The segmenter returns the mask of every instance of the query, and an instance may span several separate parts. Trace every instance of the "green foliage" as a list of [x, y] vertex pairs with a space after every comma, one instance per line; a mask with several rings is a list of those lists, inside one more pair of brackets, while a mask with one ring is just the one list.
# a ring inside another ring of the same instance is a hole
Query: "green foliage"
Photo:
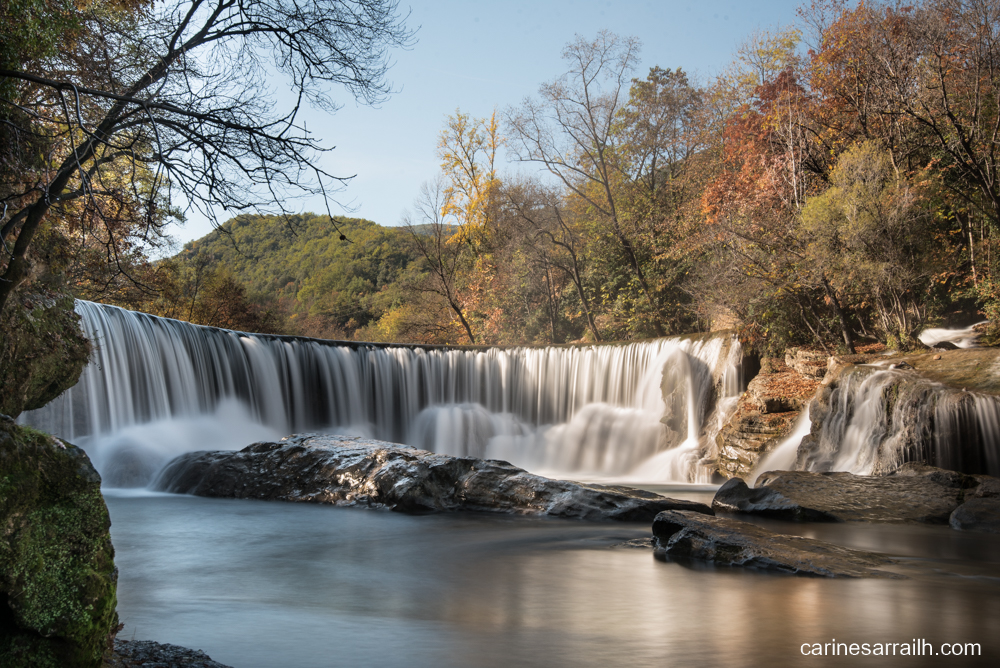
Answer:
[[399, 283], [415, 257], [406, 231], [382, 227], [366, 220], [337, 218], [335, 227], [326, 216], [306, 214], [288, 217], [243, 215], [229, 220], [219, 230], [188, 244], [173, 260], [182, 289], [157, 310], [174, 309], [175, 316], [228, 328], [233, 322], [220, 322], [210, 317], [217, 310], [211, 302], [246, 303], [260, 307], [259, 313], [272, 312], [272, 317], [264, 323], [235, 328], [260, 332], [263, 324], [272, 331], [330, 338], [353, 338], [356, 331], [372, 323], [404, 300]]
[[30, 428], [20, 428], [8, 419], [0, 418], [0, 520], [5, 528], [0, 544], [0, 663], [11, 668], [97, 668], [117, 626], [116, 601], [117, 571], [109, 532], [110, 520], [100, 489], [100, 479], [83, 450]]
[[850, 147], [842, 153], [830, 175], [831, 188], [808, 200], [802, 212], [802, 229], [814, 268], [827, 274], [843, 293], [855, 293], [865, 297], [855, 300], [867, 303], [875, 314], [875, 326], [890, 348], [908, 348], [926, 322], [930, 279], [935, 270], [933, 220], [908, 183], [897, 175], [892, 166], [889, 154], [873, 142], [868, 141]]

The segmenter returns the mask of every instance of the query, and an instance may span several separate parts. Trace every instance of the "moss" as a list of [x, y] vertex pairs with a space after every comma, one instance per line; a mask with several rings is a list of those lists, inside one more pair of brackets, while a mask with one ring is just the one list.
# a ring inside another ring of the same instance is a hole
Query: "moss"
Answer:
[[89, 358], [91, 347], [80, 328], [79, 317], [74, 311], [72, 297], [39, 286], [17, 290], [0, 315], [0, 331], [4, 332], [0, 340], [0, 413], [16, 417], [21, 411], [39, 408], [76, 383]]
[[7, 419], [0, 419], [0, 520], [3, 530], [0, 540], [0, 641], [0, 665], [15, 667], [40, 666], [99, 667], [110, 635], [117, 625], [116, 604], [117, 571], [109, 532], [110, 520], [100, 489], [100, 479], [83, 450], [30, 428], [20, 428]]

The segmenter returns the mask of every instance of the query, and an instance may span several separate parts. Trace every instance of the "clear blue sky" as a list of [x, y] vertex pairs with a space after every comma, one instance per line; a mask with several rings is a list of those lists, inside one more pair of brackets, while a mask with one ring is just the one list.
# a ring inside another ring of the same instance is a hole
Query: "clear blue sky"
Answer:
[[[643, 78], [651, 66], [682, 69], [704, 80], [728, 65], [737, 46], [756, 30], [792, 24], [802, 0], [741, 1], [705, 0], [616, 1], [598, 0], [545, 0], [484, 3], [450, 0], [400, 0], [403, 10], [410, 9], [409, 27], [419, 28], [411, 50], [394, 52], [389, 79], [398, 91], [378, 108], [360, 106], [342, 93], [343, 108], [333, 116], [314, 112], [306, 116], [307, 127], [325, 144], [337, 147], [323, 157], [323, 163], [332, 174], [357, 176], [335, 197], [352, 211], [332, 205], [333, 213], [369, 219], [384, 225], [396, 225], [418, 194], [420, 184], [434, 177], [439, 167], [433, 151], [446, 116], [458, 108], [474, 116], [487, 116], [495, 106], [500, 110], [534, 94], [540, 84], [564, 72], [561, 50], [576, 34], [592, 38], [601, 28], [642, 40], [641, 64], [635, 75]], [[180, 244], [212, 231], [208, 220], [192, 213], [184, 226], [169, 231]], [[323, 212], [322, 202], [307, 200], [294, 207], [304, 211]]]

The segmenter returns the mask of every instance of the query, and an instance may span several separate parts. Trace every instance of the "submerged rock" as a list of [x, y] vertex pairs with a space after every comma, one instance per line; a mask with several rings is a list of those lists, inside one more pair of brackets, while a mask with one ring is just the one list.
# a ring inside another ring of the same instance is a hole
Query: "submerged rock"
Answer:
[[223, 664], [214, 661], [201, 650], [194, 650], [175, 645], [148, 641], [125, 640], [115, 639], [113, 655], [107, 664], [107, 668], [231, 668]]
[[0, 666], [7, 668], [96, 668], [101, 662], [107, 643], [117, 624], [116, 605], [117, 571], [109, 532], [110, 520], [100, 489], [100, 478], [83, 450], [33, 429], [18, 427], [8, 418], [0, 418], [0, 567]]
[[1000, 533], [1000, 498], [992, 497], [980, 497], [968, 500], [953, 511], [949, 519], [950, 526], [955, 530], [994, 533]]
[[740, 479], [731, 479], [718, 490], [712, 505], [718, 511], [754, 514], [777, 519], [808, 521], [857, 521], [903, 523], [948, 523], [952, 512], [980, 486], [993, 484], [988, 476], [973, 476], [910, 462], [888, 476], [860, 476], [842, 472], [776, 471], [764, 473], [759, 477], [755, 488], [750, 488]]
[[654, 553], [658, 558], [688, 559], [710, 562], [717, 565], [736, 566], [810, 576], [868, 578], [898, 578], [904, 577], [878, 568], [893, 564], [894, 560], [884, 555], [841, 547], [818, 540], [776, 533], [755, 525], [728, 518], [709, 516], [683, 511], [667, 511], [658, 514], [653, 523]]
[[258, 442], [238, 452], [193, 452], [178, 457], [166, 466], [154, 484], [158, 490], [204, 496], [324, 503], [345, 506], [364, 506], [413, 513], [448, 511], [479, 511], [551, 516], [591, 520], [651, 521], [661, 510], [682, 509], [711, 514], [711, 509], [705, 504], [673, 499], [635, 489], [554, 480], [531, 474], [504, 461], [449, 456], [380, 441], [335, 435], [304, 434], [287, 437], [280, 442]]

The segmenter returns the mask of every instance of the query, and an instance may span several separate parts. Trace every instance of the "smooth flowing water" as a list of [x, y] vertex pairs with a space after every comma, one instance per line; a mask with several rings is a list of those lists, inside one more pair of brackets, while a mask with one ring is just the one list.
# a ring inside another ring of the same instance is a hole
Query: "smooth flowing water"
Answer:
[[709, 441], [733, 407], [741, 389], [739, 344], [729, 335], [663, 339], [620, 345], [490, 348], [472, 349], [364, 344], [250, 334], [204, 327], [90, 302], [76, 302], [86, 334], [96, 349], [78, 384], [43, 409], [24, 414], [22, 420], [83, 446], [111, 486], [145, 486], [163, 463], [187, 450], [240, 448], [252, 442], [304, 431], [329, 431], [404, 443], [441, 453], [505, 459], [537, 473], [597, 478], [631, 476], [651, 481], [708, 481], [711, 469], [699, 464], [699, 445]]
[[[598, 524], [468, 514], [421, 516], [307, 505], [112, 492], [108, 497], [120, 570], [119, 605], [124, 637], [149, 638], [204, 650], [215, 659], [238, 668], [361, 666], [740, 666], [870, 665], [885, 666], [995, 665], [1000, 655], [1000, 536], [963, 534], [944, 527], [785, 524], [771, 523], [771, 528], [903, 556], [908, 580], [835, 580], [776, 575], [725, 568], [694, 567], [656, 561], [648, 549], [610, 547], [625, 540], [649, 535], [647, 525]], [[944, 660], [940, 657], [806, 657], [801, 654], [802, 643], [909, 643], [916, 637], [932, 643], [980, 643], [981, 657]]]

